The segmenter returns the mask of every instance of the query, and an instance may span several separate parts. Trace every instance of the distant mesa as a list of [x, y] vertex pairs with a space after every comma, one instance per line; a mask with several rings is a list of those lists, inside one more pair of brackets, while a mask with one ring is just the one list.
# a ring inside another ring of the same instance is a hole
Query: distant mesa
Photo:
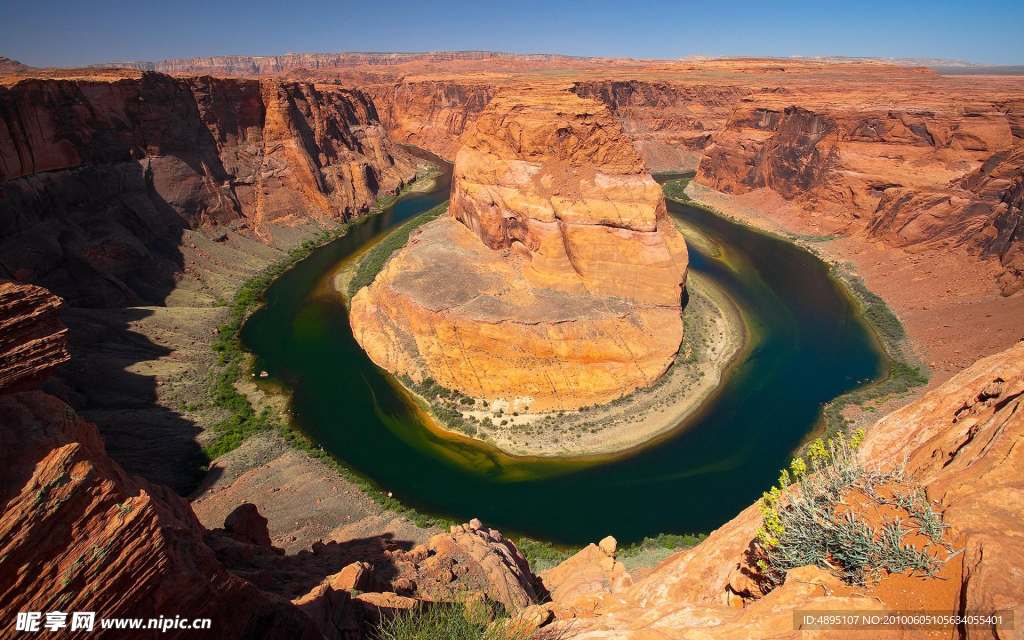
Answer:
[[33, 68], [20, 62], [0, 55], [0, 73], [22, 73]]
[[259, 56], [231, 55], [160, 60], [155, 62], [139, 61], [120, 61], [89, 65], [93, 68], [121, 68], [168, 73], [203, 74], [220, 74], [234, 76], [272, 75], [299, 69], [316, 70], [344, 69], [361, 66], [388, 66], [412, 62], [433, 63], [443, 63], [455, 61], [478, 61], [495, 60], [541, 62], [560, 61], [567, 62], [592, 60], [592, 58], [551, 54], [525, 54], [485, 51], [437, 51], [433, 52], [350, 52], [328, 53], [289, 53], [282, 55]]
[[681, 298], [689, 261], [685, 242], [667, 215], [663, 194], [605, 105], [561, 91], [539, 90], [495, 96], [466, 135], [455, 161], [449, 216], [425, 225], [352, 302], [351, 323], [357, 339], [377, 365], [417, 381], [430, 377], [442, 385], [482, 399], [507, 399], [520, 410], [538, 411], [572, 409], [612, 400], [635, 389], [652, 385], [672, 363], [682, 339]]

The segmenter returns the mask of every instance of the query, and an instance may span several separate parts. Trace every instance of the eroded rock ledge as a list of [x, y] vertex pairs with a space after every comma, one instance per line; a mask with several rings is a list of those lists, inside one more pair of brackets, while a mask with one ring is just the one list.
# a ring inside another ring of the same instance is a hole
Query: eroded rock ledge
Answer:
[[661, 189], [648, 174], [630, 142], [604, 105], [562, 91], [528, 91], [494, 98], [465, 137], [456, 159], [449, 217], [427, 224], [388, 264], [374, 282], [352, 299], [351, 323], [357, 339], [377, 365], [420, 381], [426, 377], [475, 397], [510, 400], [517, 410], [571, 409], [607, 401], [654, 383], [672, 363], [682, 338], [681, 295], [689, 259], [684, 240], [668, 218]]

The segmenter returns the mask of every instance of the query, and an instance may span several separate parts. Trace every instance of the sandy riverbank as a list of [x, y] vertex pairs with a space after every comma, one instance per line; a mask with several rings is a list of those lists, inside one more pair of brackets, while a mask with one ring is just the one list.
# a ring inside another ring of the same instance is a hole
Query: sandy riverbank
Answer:
[[[715, 392], [734, 359], [743, 351], [748, 333], [740, 311], [729, 297], [711, 282], [698, 274], [690, 273], [687, 286], [690, 297], [684, 313], [685, 335], [676, 361], [654, 387], [640, 390], [605, 405], [573, 411], [516, 414], [501, 400], [488, 404], [480, 398], [470, 410], [463, 411], [464, 427], [456, 432], [433, 414], [430, 403], [413, 389], [405, 389], [433, 419], [437, 432], [471, 436], [514, 456], [603, 456], [621, 453], [648, 444], [680, 427]], [[334, 280], [343, 291], [347, 285], [343, 269]]]
[[784, 236], [813, 251], [827, 261], [845, 264], [865, 281], [866, 286], [885, 300], [905, 325], [914, 351], [934, 372], [928, 388], [932, 388], [979, 359], [1006, 349], [1023, 337], [1020, 320], [1024, 315], [1024, 293], [1002, 298], [996, 285], [997, 260], [981, 260], [959, 247], [946, 247], [914, 253], [890, 247], [870, 238], [859, 226], [839, 223], [835, 218], [813, 214], [765, 189], [734, 197], [690, 181], [685, 193], [697, 203], [715, 210], [742, 223]]

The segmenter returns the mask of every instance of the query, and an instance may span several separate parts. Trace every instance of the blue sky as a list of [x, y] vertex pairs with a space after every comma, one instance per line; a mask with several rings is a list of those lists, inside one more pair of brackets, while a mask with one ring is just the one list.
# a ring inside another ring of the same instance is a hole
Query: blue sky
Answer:
[[1024, 64], [1024, 1], [948, 1], [776, 2], [769, 0], [730, 2], [657, 0], [637, 5], [628, 0], [577, 2], [507, 0], [503, 2], [434, 2], [402, 0], [376, 0], [325, 2], [216, 0], [167, 2], [160, 0], [0, 0], [0, 54], [37, 66], [75, 65], [118, 60], [143, 60], [227, 54], [267, 55], [293, 52], [483, 50], [645, 58], [675, 58], [688, 55], [755, 55], [759, 56], [832, 55], [948, 58], [991, 63]]

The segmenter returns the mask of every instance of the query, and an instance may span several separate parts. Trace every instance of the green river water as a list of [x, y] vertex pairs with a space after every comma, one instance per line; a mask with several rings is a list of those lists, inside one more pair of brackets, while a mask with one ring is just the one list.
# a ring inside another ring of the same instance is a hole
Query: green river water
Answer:
[[484, 443], [437, 431], [392, 377], [372, 363], [352, 337], [343, 300], [331, 287], [331, 277], [341, 262], [385, 236], [391, 229], [448, 199], [450, 164], [431, 192], [406, 196], [396, 206], [352, 228], [349, 234], [319, 249], [275, 281], [265, 293], [265, 304], [244, 324], [242, 344], [256, 356], [256, 369], [269, 371], [270, 383], [290, 390], [295, 426], [351, 468], [415, 509], [464, 521], [474, 517], [505, 532], [563, 544], [581, 544], [613, 534], [622, 544], [660, 533], [708, 532], [737, 514], [771, 485], [793, 451], [814, 427], [824, 403], [849, 390], [884, 377], [888, 360], [854, 303], [829, 275], [827, 265], [807, 251], [698, 208], [668, 202], [669, 211], [709, 240], [714, 249], [705, 253], [691, 242], [689, 267], [723, 289], [742, 311], [749, 329], [750, 347], [728, 372], [720, 389], [683, 427], [643, 448], [615, 457], [583, 459], [512, 458]]

